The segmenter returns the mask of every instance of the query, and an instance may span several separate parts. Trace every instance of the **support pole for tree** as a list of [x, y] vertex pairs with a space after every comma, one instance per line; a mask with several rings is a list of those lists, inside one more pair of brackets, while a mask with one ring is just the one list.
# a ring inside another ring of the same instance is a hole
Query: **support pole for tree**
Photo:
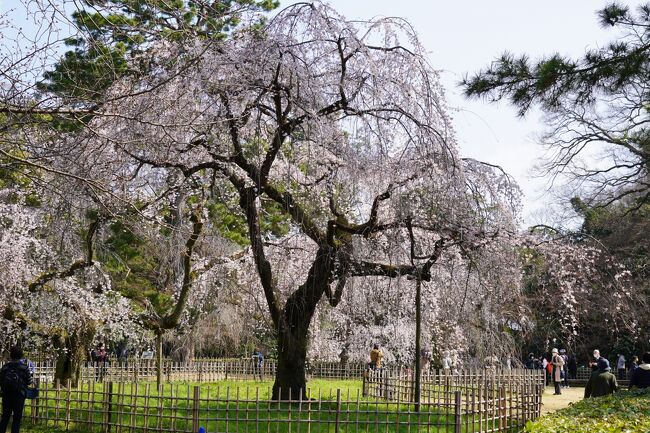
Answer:
[[159, 391], [161, 386], [162, 380], [162, 340], [163, 334], [162, 330], [156, 331], [156, 377], [157, 387]]
[[415, 352], [415, 386], [414, 393], [415, 411], [420, 412], [421, 377], [420, 355], [421, 349], [421, 279], [419, 271], [416, 280], [416, 294], [415, 298], [416, 318]]

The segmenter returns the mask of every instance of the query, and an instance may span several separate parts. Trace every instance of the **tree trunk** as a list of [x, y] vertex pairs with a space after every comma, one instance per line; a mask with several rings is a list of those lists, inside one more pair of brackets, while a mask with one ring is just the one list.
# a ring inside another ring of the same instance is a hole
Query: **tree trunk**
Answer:
[[162, 359], [163, 353], [162, 346], [163, 334], [162, 330], [157, 332], [156, 339], [156, 377], [157, 389], [160, 390], [162, 382]]
[[416, 281], [416, 295], [415, 299], [416, 315], [416, 324], [415, 347], [415, 382], [414, 395], [415, 411], [420, 412], [421, 377], [422, 372], [421, 369], [420, 359], [422, 355], [421, 352], [421, 279], [419, 275]]
[[55, 337], [54, 342], [57, 352], [57, 356], [55, 366], [55, 379], [58, 379], [63, 385], [70, 379], [72, 387], [77, 387], [81, 376], [81, 368], [87, 357], [87, 349], [91, 346], [95, 332], [95, 328], [90, 327], [83, 327], [69, 335]]
[[273, 387], [273, 399], [281, 399], [286, 400], [290, 398], [294, 400], [301, 398], [306, 398], [306, 363], [308, 340], [308, 333], [309, 325], [313, 312], [309, 314], [306, 312], [298, 316], [293, 315], [290, 320], [283, 319], [277, 331], [278, 355], [277, 367], [275, 381]]
[[273, 388], [273, 399], [306, 398], [306, 363], [309, 327], [317, 305], [321, 298], [329, 281], [332, 262], [332, 255], [326, 247], [319, 250], [305, 282], [288, 298], [276, 325], [278, 348], [278, 361], [275, 382]]

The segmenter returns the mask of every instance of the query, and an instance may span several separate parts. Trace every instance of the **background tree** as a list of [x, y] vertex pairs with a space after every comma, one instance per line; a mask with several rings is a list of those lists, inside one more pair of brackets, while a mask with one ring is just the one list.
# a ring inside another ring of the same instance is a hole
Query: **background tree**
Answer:
[[[493, 102], [507, 97], [523, 116], [536, 103], [544, 111], [549, 128], [543, 140], [550, 152], [543, 162], [543, 170], [554, 178], [559, 174], [569, 180], [589, 206], [597, 205], [606, 206], [628, 197], [631, 211], [650, 201], [650, 156], [647, 103], [650, 98], [647, 76], [650, 66], [650, 5], [641, 5], [634, 14], [627, 6], [613, 3], [598, 12], [602, 26], [611, 26], [620, 31], [620, 37], [602, 48], [588, 50], [582, 58], [574, 60], [557, 54], [532, 62], [525, 54], [519, 57], [506, 53], [484, 70], [464, 79], [462, 85], [467, 96], [487, 98]], [[593, 158], [600, 153], [603, 157], [597, 163]]]
[[[568, 181], [567, 191], [574, 209], [584, 220], [582, 227], [573, 234], [573, 240], [587, 249], [607, 249], [614, 261], [624, 264], [629, 271], [636, 304], [646, 306], [648, 301], [647, 269], [648, 257], [647, 246], [648, 205], [650, 198], [650, 155], [647, 105], [650, 98], [647, 77], [650, 64], [649, 38], [650, 6], [641, 4], [635, 11], [619, 3], [611, 3], [597, 13], [601, 24], [618, 30], [618, 38], [602, 48], [587, 50], [583, 58], [571, 59], [555, 54], [533, 62], [525, 55], [519, 57], [506, 53], [488, 68], [464, 79], [462, 84], [467, 96], [487, 98], [493, 102], [507, 97], [523, 116], [534, 104], [542, 108], [549, 127], [542, 140], [549, 151], [541, 164], [543, 173], [550, 175], [553, 181], [560, 179]], [[618, 337], [631, 338], [643, 347], [648, 337], [642, 335], [644, 314], [632, 311], [624, 318], [633, 328], [628, 335], [620, 328], [608, 343], [613, 345]], [[595, 269], [594, 275], [609, 272], [607, 264], [601, 269]], [[586, 299], [578, 302], [591, 303]]]
[[524, 344], [532, 352], [549, 351], [553, 341], [586, 360], [594, 347], [600, 347], [604, 356], [609, 356], [619, 340], [630, 336], [638, 338], [639, 319], [645, 307], [644, 296], [633, 289], [631, 272], [608, 251], [588, 245], [570, 236], [562, 236], [557, 233], [538, 233], [530, 237], [522, 246], [521, 254], [527, 310], [526, 321], [521, 323]]

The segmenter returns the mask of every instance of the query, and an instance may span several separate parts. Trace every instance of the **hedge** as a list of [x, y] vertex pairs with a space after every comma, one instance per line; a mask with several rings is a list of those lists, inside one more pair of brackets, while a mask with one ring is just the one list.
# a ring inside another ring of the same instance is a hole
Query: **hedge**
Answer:
[[636, 389], [631, 391], [623, 391], [609, 396], [586, 399], [572, 404], [568, 407], [551, 414], [547, 415], [527, 424], [525, 431], [532, 433], [650, 433], [650, 389], [640, 390]]

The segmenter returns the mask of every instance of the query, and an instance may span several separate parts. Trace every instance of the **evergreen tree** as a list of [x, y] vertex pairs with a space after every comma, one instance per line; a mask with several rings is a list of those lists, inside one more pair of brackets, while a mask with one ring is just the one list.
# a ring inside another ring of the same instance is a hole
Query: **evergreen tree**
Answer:
[[[466, 78], [461, 82], [467, 97], [484, 97], [493, 102], [507, 98], [523, 117], [533, 105], [538, 105], [547, 115], [546, 120], [550, 127], [543, 140], [551, 152], [543, 167], [550, 173], [561, 173], [581, 186], [588, 204], [609, 205], [625, 197], [636, 199], [635, 209], [650, 201], [650, 132], [647, 127], [650, 92], [647, 78], [650, 72], [650, 5], [642, 5], [635, 14], [628, 7], [613, 3], [598, 12], [601, 25], [615, 27], [621, 35], [603, 48], [588, 50], [582, 58], [572, 59], [556, 54], [532, 62], [527, 55], [516, 56], [507, 52], [484, 70]], [[586, 151], [604, 145], [608, 156], [606, 164], [584, 164], [579, 161]]]

